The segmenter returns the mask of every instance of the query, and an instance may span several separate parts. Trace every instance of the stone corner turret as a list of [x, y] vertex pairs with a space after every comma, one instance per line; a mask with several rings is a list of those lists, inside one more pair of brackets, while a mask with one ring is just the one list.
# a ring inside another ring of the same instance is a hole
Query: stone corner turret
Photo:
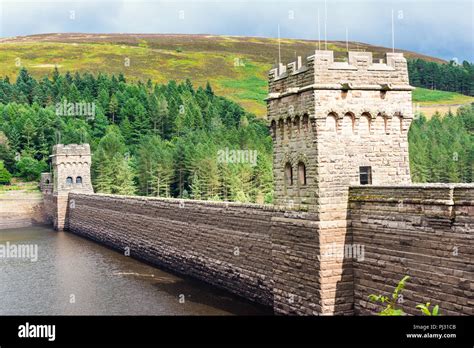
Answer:
[[53, 145], [53, 151], [51, 156], [53, 171], [54, 192], [58, 194], [66, 194], [73, 191], [78, 192], [93, 192], [91, 180], [91, 153], [89, 144], [70, 144], [66, 145], [62, 144]]
[[60, 230], [67, 229], [67, 219], [69, 196], [70, 192], [93, 193], [93, 189], [91, 179], [91, 152], [89, 144], [58, 144], [53, 146], [51, 161], [53, 173], [41, 173], [40, 188], [44, 195], [47, 208], [47, 214], [52, 222], [55, 229]]

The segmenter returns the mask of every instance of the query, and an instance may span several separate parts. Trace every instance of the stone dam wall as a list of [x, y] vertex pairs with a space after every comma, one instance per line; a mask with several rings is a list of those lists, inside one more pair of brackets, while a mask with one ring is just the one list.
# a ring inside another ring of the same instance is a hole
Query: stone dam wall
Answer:
[[[65, 213], [65, 227], [70, 231], [123, 252], [129, 251], [131, 256], [201, 280], [253, 301], [273, 308], [275, 313], [289, 315], [317, 315], [321, 314], [370, 315], [382, 308], [368, 301], [369, 293], [390, 295], [398, 281], [406, 275], [410, 276], [401, 305], [407, 314], [420, 314], [415, 305], [423, 303], [439, 304], [443, 315], [472, 315], [474, 306], [473, 298], [474, 250], [473, 240], [474, 222], [474, 185], [432, 185], [383, 186], [354, 186], [349, 189], [347, 232], [343, 240], [328, 238], [319, 233], [321, 227], [316, 215], [306, 212], [288, 211], [272, 206], [232, 203], [80, 193], [69, 193], [67, 200], [45, 196], [48, 202], [44, 207]], [[339, 252], [346, 245], [363, 246], [363, 255], [340, 258]], [[54, 211], [44, 215], [55, 218], [58, 214]], [[332, 292], [325, 292], [322, 283]]]
[[410, 276], [400, 304], [406, 313], [421, 314], [414, 306], [429, 302], [433, 305], [439, 304], [442, 315], [474, 315], [474, 185], [440, 185], [436, 184], [383, 187], [352, 187], [350, 191], [350, 214], [353, 243], [365, 246], [364, 261], [353, 261], [354, 282], [355, 314], [372, 314], [377, 306], [367, 300], [368, 294], [390, 294], [398, 282], [406, 275]]
[[[0, 229], [20, 228], [45, 223], [44, 213], [46, 210], [43, 205], [43, 198], [40, 192], [13, 191], [9, 191], [4, 193], [0, 194]], [[52, 208], [49, 208], [48, 211]]]
[[[70, 193], [67, 211], [67, 224], [69, 231], [94, 240], [124, 252], [129, 250], [131, 256], [174, 271], [200, 279], [258, 303], [269, 306], [274, 306], [274, 294], [277, 302], [280, 294], [285, 291], [291, 292], [299, 285], [294, 283], [293, 275], [284, 273], [284, 263], [298, 251], [286, 252], [284, 245], [304, 230], [305, 219], [300, 218], [298, 223], [294, 223], [295, 219], [285, 218], [285, 213], [270, 206], [249, 205], [230, 203], [106, 195]], [[300, 258], [301, 272], [307, 271], [309, 267], [315, 268], [314, 260], [306, 260], [306, 268], [304, 258]], [[280, 226], [285, 226], [285, 235], [278, 237], [279, 229], [272, 230], [275, 218]], [[285, 311], [285, 299], [281, 299], [280, 311]], [[310, 306], [302, 304], [308, 314]], [[309, 296], [307, 300], [315, 300], [315, 296]], [[301, 285], [302, 290], [309, 290]]]

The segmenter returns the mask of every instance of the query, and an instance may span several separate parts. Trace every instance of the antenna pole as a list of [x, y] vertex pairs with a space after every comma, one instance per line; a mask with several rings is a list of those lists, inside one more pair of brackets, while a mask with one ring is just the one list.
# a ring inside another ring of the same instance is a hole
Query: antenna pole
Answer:
[[325, 0], [324, 4], [325, 6], [325, 19], [324, 23], [325, 37], [325, 50], [327, 50], [327, 0]]
[[394, 45], [395, 47], [395, 42], [394, 25], [394, 11], [392, 8], [391, 16], [392, 32], [392, 51], [393, 53], [395, 52]]
[[279, 58], [278, 62], [280, 66], [281, 63], [281, 51], [280, 34], [280, 26], [278, 23], [278, 50]]
[[321, 38], [320, 21], [320, 11], [318, 7], [317, 16], [318, 32], [318, 50], [321, 50]]
[[349, 52], [348, 37], [348, 29], [346, 26], [346, 48], [347, 52]]

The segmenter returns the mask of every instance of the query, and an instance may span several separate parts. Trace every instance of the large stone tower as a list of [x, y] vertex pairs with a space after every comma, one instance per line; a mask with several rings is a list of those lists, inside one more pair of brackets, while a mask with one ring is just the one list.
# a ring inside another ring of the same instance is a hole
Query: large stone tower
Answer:
[[56, 211], [53, 217], [53, 222], [55, 229], [60, 230], [67, 228], [66, 223], [66, 219], [68, 207], [68, 196], [70, 192], [80, 192], [93, 193], [90, 174], [91, 160], [91, 153], [89, 144], [72, 144], [68, 145], [58, 144], [53, 147], [52, 159], [53, 175], [53, 191], [52, 196]]
[[347, 61], [336, 62], [332, 51], [316, 51], [303, 66], [301, 59], [286, 66], [281, 65], [270, 71], [267, 109], [274, 146], [273, 164], [276, 205], [299, 209], [314, 213], [318, 224], [314, 232], [318, 241], [314, 246], [321, 262], [316, 268], [320, 278], [314, 280], [320, 290], [320, 314], [351, 313], [352, 279], [351, 263], [320, 256], [328, 245], [336, 244], [341, 248], [352, 243], [348, 222], [348, 192], [351, 185], [378, 184], [402, 184], [410, 182], [407, 135], [412, 118], [411, 88], [409, 84], [406, 60], [401, 53], [387, 53], [385, 62], [374, 62], [370, 52], [349, 52]]

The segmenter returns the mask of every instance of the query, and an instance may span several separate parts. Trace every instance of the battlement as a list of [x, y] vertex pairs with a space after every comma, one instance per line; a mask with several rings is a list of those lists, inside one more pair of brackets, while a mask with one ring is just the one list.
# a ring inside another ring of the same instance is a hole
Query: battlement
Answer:
[[76, 156], [90, 156], [91, 154], [90, 148], [89, 144], [70, 144], [66, 145], [62, 144], [58, 144], [53, 146], [53, 150], [52, 154], [53, 156], [57, 155]]
[[323, 90], [377, 90], [388, 91], [392, 90], [409, 91], [414, 90], [409, 84], [407, 62], [402, 53], [386, 53], [385, 60], [375, 62], [371, 52], [349, 51], [345, 61], [334, 61], [334, 51], [321, 51], [317, 50], [314, 55], [307, 57], [304, 66], [300, 57], [294, 62], [272, 69], [269, 73], [269, 99], [274, 99], [308, 90], [318, 89]]
[[68, 164], [89, 165], [90, 167], [91, 161], [91, 152], [89, 144], [70, 144], [66, 145], [62, 144], [58, 144], [53, 146], [52, 158], [52, 162], [53, 166], [61, 164]]
[[318, 50], [303, 63], [301, 58], [285, 66], [281, 65], [269, 73], [269, 96], [267, 100], [267, 117], [274, 145], [275, 200], [277, 204], [294, 204], [300, 209], [319, 212], [321, 218], [344, 220], [347, 206], [342, 195], [348, 186], [361, 182], [375, 184], [406, 183], [410, 181], [409, 170], [407, 134], [413, 117], [411, 95], [413, 88], [409, 85], [407, 63], [402, 53], [387, 53], [385, 60], [374, 62], [371, 52], [348, 52], [346, 61], [335, 61], [334, 52]]

